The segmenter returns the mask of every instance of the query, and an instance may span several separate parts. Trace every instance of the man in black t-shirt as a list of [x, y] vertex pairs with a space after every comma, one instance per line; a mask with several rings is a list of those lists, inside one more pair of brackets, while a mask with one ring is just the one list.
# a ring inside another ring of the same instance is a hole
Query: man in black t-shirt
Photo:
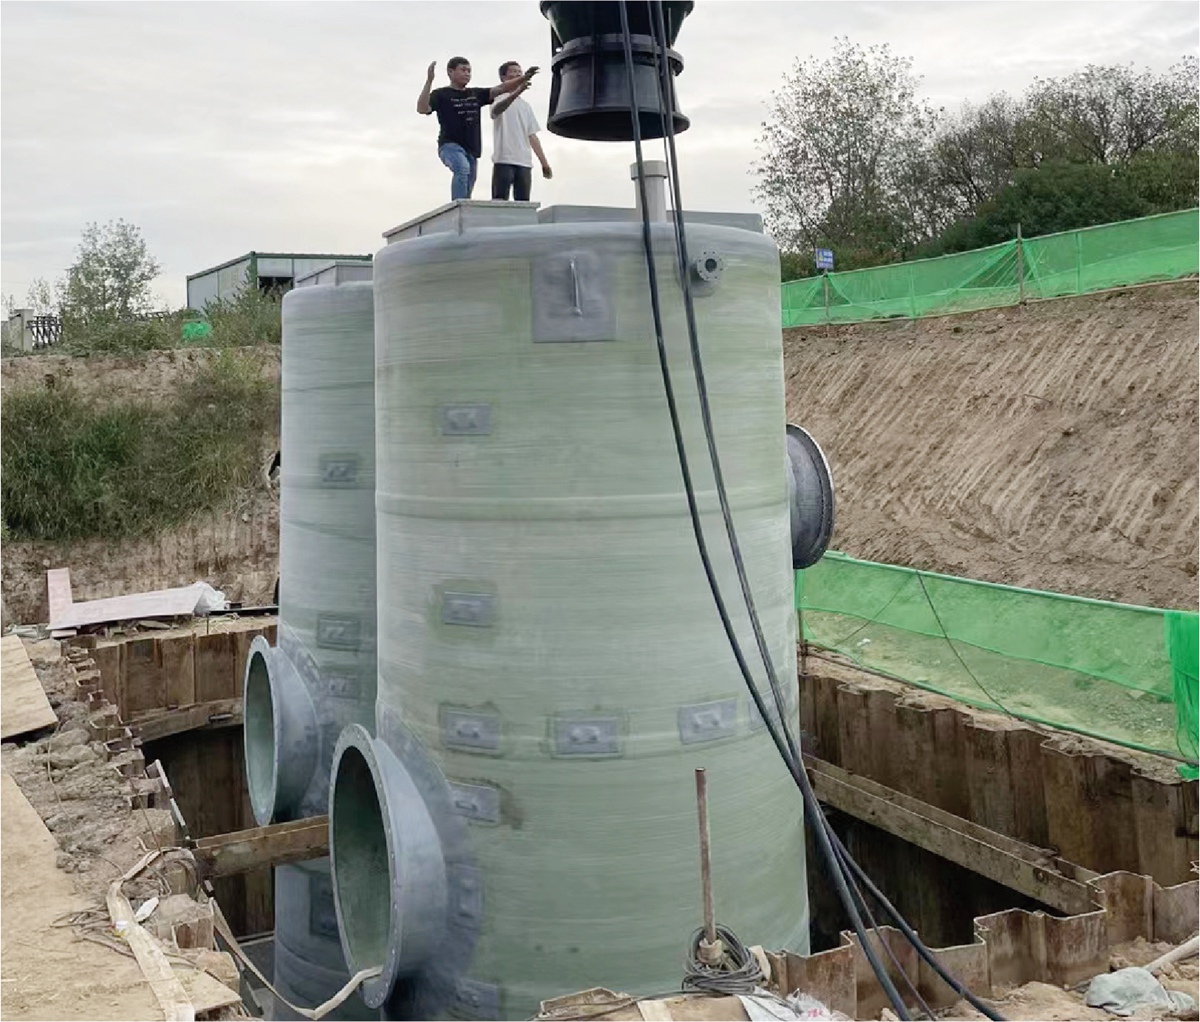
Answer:
[[468, 87], [471, 77], [471, 64], [463, 57], [454, 57], [446, 64], [450, 85], [431, 91], [436, 69], [436, 60], [429, 65], [425, 85], [417, 101], [417, 112], [424, 115], [437, 113], [439, 123], [438, 156], [452, 174], [451, 201], [470, 198], [476, 176], [477, 162], [481, 155], [480, 109], [489, 104], [499, 95], [515, 91], [527, 85], [538, 69], [532, 66], [524, 75], [488, 89]]

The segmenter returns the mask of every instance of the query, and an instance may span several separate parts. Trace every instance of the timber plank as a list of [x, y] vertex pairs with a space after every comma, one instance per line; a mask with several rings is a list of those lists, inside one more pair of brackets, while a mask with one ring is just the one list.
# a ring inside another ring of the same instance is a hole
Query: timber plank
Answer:
[[808, 759], [813, 787], [821, 800], [906, 841], [1055, 908], [1068, 913], [1089, 912], [1095, 907], [1092, 892], [1083, 884], [1057, 873], [1045, 850], [1035, 848], [914, 799], [829, 764]]
[[154, 742], [170, 736], [189, 731], [237, 726], [242, 723], [242, 705], [240, 699], [224, 699], [161, 711], [157, 711], [132, 722], [142, 742]]
[[159, 650], [155, 639], [147, 637], [135, 639], [124, 643], [122, 700], [118, 705], [123, 717], [129, 719], [147, 711], [166, 705], [166, 685], [159, 657]]
[[196, 702], [195, 675], [195, 635], [188, 634], [180, 636], [163, 637], [155, 639], [164, 679], [165, 703], [166, 707], [184, 707]]
[[207, 876], [215, 877], [238, 875], [269, 866], [318, 858], [328, 855], [328, 816], [320, 816], [290, 822], [217, 835], [197, 840], [193, 852]]
[[56, 725], [57, 718], [33, 667], [21, 638], [14, 634], [0, 638], [0, 735], [5, 739], [29, 732]]
[[240, 688], [235, 679], [236, 635], [230, 632], [216, 632], [206, 635], [197, 635], [195, 639], [194, 665], [195, 675], [195, 697], [197, 702], [207, 702], [215, 700], [235, 698]]

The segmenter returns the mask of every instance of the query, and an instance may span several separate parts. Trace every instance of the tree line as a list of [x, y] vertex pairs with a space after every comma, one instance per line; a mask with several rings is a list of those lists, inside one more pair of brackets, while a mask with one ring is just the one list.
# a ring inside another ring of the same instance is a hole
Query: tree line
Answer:
[[765, 223], [781, 247], [784, 279], [813, 274], [813, 248], [833, 248], [839, 269], [850, 269], [977, 248], [1015, 238], [1018, 226], [1027, 237], [1197, 206], [1198, 198], [1197, 58], [1187, 55], [1163, 74], [1122, 65], [1091, 65], [1058, 79], [1035, 79], [1019, 98], [1000, 92], [951, 112], [934, 108], [917, 94], [920, 82], [910, 58], [894, 54], [887, 45], [863, 47], [844, 38], [836, 40], [830, 56], [797, 60], [769, 101], [753, 169]]

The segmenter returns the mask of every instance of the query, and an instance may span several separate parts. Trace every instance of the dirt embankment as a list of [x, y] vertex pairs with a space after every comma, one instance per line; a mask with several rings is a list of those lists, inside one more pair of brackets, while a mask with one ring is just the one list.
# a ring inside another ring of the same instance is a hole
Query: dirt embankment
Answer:
[[[812, 431], [833, 466], [839, 503], [834, 546], [856, 556], [1011, 584], [1154, 606], [1196, 608], [1198, 544], [1197, 284], [1180, 283], [929, 320], [794, 329], [784, 334], [789, 418]], [[70, 565], [77, 600], [206, 580], [251, 603], [268, 598], [277, 572], [277, 507], [262, 494], [247, 494], [229, 511], [136, 543], [4, 544], [4, 601], [14, 620], [45, 620], [43, 572], [49, 566]], [[86, 393], [161, 398], [208, 351], [193, 350], [83, 359], [43, 356], [3, 360], [3, 389], [71, 383]], [[278, 377], [278, 349], [261, 349], [264, 373]]]
[[[70, 567], [74, 600], [79, 601], [206, 581], [224, 591], [229, 598], [249, 604], [270, 602], [278, 567], [278, 505], [263, 485], [238, 494], [221, 512], [200, 514], [179, 528], [132, 540], [92, 539], [69, 543], [33, 541], [5, 542], [2, 553], [4, 623], [46, 621], [44, 574], [48, 567]], [[188, 349], [115, 356], [72, 357], [40, 355], [4, 359], [0, 368], [3, 397], [28, 388], [72, 386], [83, 394], [98, 400], [139, 400], [155, 404], [169, 400], [185, 377], [221, 353], [214, 349]], [[279, 349], [275, 347], [238, 349], [239, 355], [257, 360], [265, 378], [279, 380]], [[274, 448], [277, 438], [263, 436], [264, 450]]]
[[[124, 355], [95, 355], [86, 357], [40, 354], [0, 359], [0, 393], [4, 397], [15, 391], [36, 387], [72, 386], [83, 395], [104, 399], [143, 400], [155, 403], [168, 399], [189, 372], [219, 356], [222, 349], [206, 348], [185, 348]], [[279, 381], [280, 351], [278, 345], [236, 349], [240, 357], [253, 359], [260, 364], [264, 377]]]
[[806, 427], [821, 443], [834, 471], [838, 519], [832, 546], [855, 556], [1022, 586], [1154, 606], [1196, 609], [1198, 537], [1197, 285], [1193, 281], [928, 320], [794, 329], [784, 333], [789, 419]]

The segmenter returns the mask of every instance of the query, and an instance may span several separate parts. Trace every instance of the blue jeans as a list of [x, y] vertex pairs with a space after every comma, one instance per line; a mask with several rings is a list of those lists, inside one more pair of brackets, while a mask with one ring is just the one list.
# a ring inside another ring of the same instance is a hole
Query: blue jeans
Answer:
[[445, 143], [438, 148], [438, 155], [443, 164], [452, 171], [451, 200], [470, 199], [475, 182], [477, 170], [477, 159], [457, 143]]

